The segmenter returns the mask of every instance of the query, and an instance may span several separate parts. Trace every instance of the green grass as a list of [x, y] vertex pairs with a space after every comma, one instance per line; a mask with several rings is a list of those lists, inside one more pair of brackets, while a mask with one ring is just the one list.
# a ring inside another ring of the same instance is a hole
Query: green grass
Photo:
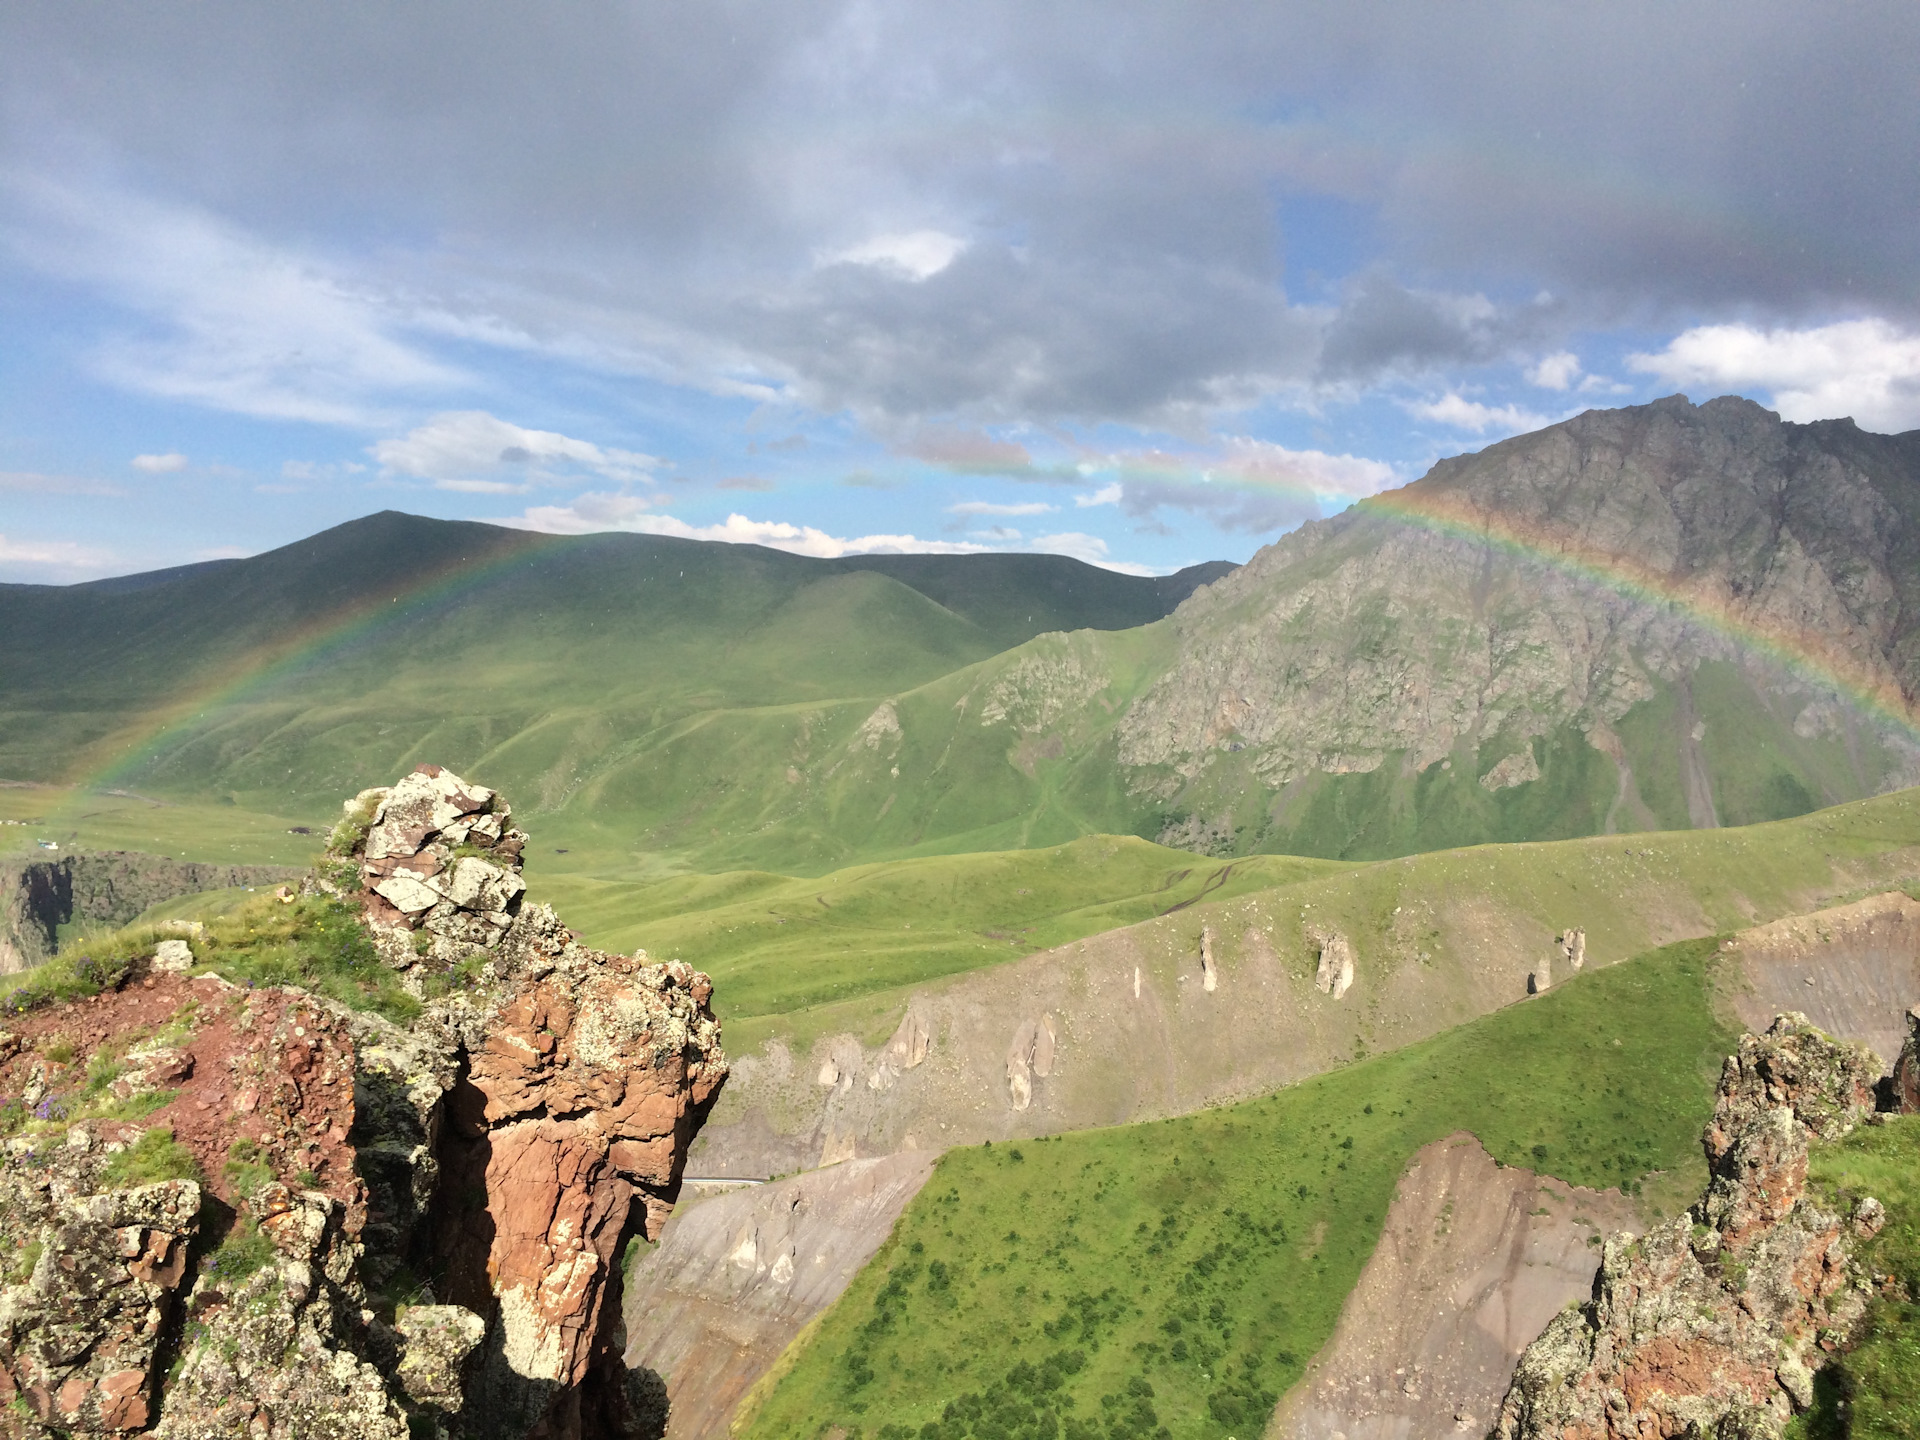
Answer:
[[1920, 1432], [1920, 1116], [1903, 1116], [1880, 1126], [1861, 1127], [1836, 1145], [1815, 1148], [1809, 1168], [1810, 1189], [1839, 1213], [1846, 1214], [1858, 1198], [1871, 1195], [1887, 1206], [1888, 1221], [1877, 1237], [1857, 1247], [1860, 1259], [1871, 1271], [1889, 1277], [1893, 1288], [1872, 1300], [1861, 1340], [1817, 1375], [1815, 1408], [1794, 1420], [1789, 1440], [1908, 1440]]
[[1254, 1435], [1328, 1335], [1379, 1234], [1398, 1177], [1414, 1150], [1459, 1129], [1471, 1130], [1502, 1163], [1529, 1165], [1579, 1185], [1632, 1187], [1650, 1171], [1684, 1172], [1692, 1189], [1705, 1179], [1699, 1144], [1721, 1058], [1735, 1041], [1712, 1008], [1712, 940], [1682, 943], [1570, 981], [1547, 994], [1394, 1053], [1376, 1057], [1254, 1102], [1164, 1122], [949, 1152], [876, 1257], [830, 1312], [743, 1432], [754, 1437], [816, 1436], [832, 1424], [867, 1437], [1078, 1437]]
[[104, 1182], [110, 1187], [130, 1187], [181, 1179], [200, 1181], [204, 1179], [194, 1152], [188, 1147], [176, 1141], [170, 1127], [158, 1126], [145, 1131], [134, 1144], [111, 1156], [103, 1173]]
[[18, 1014], [45, 1004], [81, 998], [123, 983], [161, 939], [188, 939], [198, 969], [211, 969], [238, 985], [298, 985], [357, 1009], [371, 1010], [403, 1023], [419, 1014], [420, 1005], [401, 985], [396, 974], [380, 961], [354, 907], [324, 898], [307, 898], [284, 904], [270, 894], [261, 894], [239, 907], [214, 915], [195, 936], [145, 923], [89, 940], [74, 953], [63, 953], [42, 966], [0, 979], [0, 1014]]
[[1128, 836], [1093, 836], [1048, 849], [938, 857], [854, 867], [812, 880], [756, 872], [681, 877], [642, 887], [571, 877], [549, 879], [537, 892], [598, 945], [684, 959], [714, 974], [720, 1012], [730, 1019], [778, 1014], [991, 965], [1186, 907], [1200, 899], [1222, 899], [1339, 872], [1336, 862], [1262, 856], [1238, 862], [1209, 861]]

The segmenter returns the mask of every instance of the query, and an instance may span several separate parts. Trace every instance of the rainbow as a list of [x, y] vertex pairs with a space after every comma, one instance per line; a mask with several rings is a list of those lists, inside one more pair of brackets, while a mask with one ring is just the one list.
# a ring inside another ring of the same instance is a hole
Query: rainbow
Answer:
[[456, 601], [537, 555], [561, 538], [514, 531], [515, 541], [494, 554], [448, 560], [412, 573], [387, 591], [385, 599], [372, 595], [315, 615], [272, 641], [196, 676], [185, 692], [156, 711], [84, 748], [69, 767], [63, 783], [81, 793], [111, 790], [189, 731], [209, 713], [353, 646], [395, 619]]
[[[1517, 559], [1537, 563], [1640, 603], [1678, 611], [1708, 632], [1846, 699], [1874, 719], [1920, 744], [1920, 717], [1885, 661], [1856, 653], [1838, 636], [1809, 628], [1790, 628], [1754, 613], [1719, 584], [1682, 581], [1627, 556], [1584, 546], [1569, 533], [1464, 504], [1416, 483], [1357, 502], [1360, 513], [1501, 551]], [[395, 619], [431, 606], [450, 604], [535, 556], [560, 538], [523, 534], [517, 543], [494, 555], [454, 560], [412, 575], [385, 600], [368, 599], [318, 615], [268, 645], [197, 678], [186, 693], [140, 723], [98, 741], [77, 756], [66, 782], [82, 792], [113, 788], [215, 710], [343, 650]], [[1273, 493], [1274, 485], [1235, 479], [1232, 488]], [[1169, 461], [1163, 473], [1193, 477]], [[1099, 468], [1137, 474], [1143, 466]]]
[[1564, 530], [1472, 506], [1416, 484], [1365, 499], [1354, 508], [1394, 523], [1492, 548], [1517, 559], [1534, 562], [1644, 604], [1679, 612], [1703, 629], [1817, 686], [1840, 694], [1875, 719], [1920, 742], [1916, 711], [1891, 667], [1879, 656], [1862, 656], [1838, 635], [1810, 627], [1791, 627], [1755, 613], [1719, 581], [1685, 581], [1623, 554], [1586, 545]]

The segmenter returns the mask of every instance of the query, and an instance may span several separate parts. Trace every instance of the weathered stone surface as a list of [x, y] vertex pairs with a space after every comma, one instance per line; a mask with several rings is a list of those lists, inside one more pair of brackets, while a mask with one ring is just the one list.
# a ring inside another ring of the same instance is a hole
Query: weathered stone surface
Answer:
[[411, 976], [422, 970], [440, 970], [496, 948], [519, 908], [526, 887], [519, 871], [526, 833], [510, 827], [511, 808], [494, 792], [429, 763], [388, 789], [365, 791], [347, 804], [349, 817], [367, 813], [365, 833], [337, 833], [331, 849], [357, 864], [366, 916], [390, 964]]
[[1336, 931], [1322, 932], [1315, 929], [1310, 936], [1318, 948], [1319, 958], [1314, 981], [1317, 990], [1337, 1000], [1343, 997], [1353, 983], [1355, 974], [1355, 959], [1352, 945], [1344, 935]]
[[450, 1279], [447, 1298], [491, 1314], [480, 1383], [485, 1398], [475, 1433], [578, 1440], [595, 1414], [603, 1425], [625, 1424], [617, 1259], [622, 1242], [636, 1233], [657, 1239], [676, 1195], [687, 1147], [726, 1076], [707, 978], [678, 961], [662, 965], [581, 948], [547, 906], [523, 909], [498, 949], [508, 993], [469, 1052], [469, 1073], [450, 1100], [444, 1176], [456, 1192], [482, 1187], [489, 1235], [450, 1228], [443, 1256]]
[[938, 1154], [922, 1151], [854, 1161], [712, 1196], [678, 1208], [657, 1248], [637, 1263], [624, 1304], [629, 1338], [626, 1359], [633, 1373], [663, 1375], [672, 1403], [667, 1429], [668, 1440], [719, 1440], [744, 1395], [808, 1322], [835, 1301], [889, 1234], [897, 1218], [932, 1173]]
[[1898, 1112], [1904, 1114], [1920, 1112], [1920, 1005], [1908, 1011], [1909, 1032], [1897, 1058], [1892, 1078], [1893, 1094]]
[[1442, 1436], [1476, 1440], [1493, 1420], [1521, 1352], [1556, 1312], [1591, 1293], [1598, 1231], [1635, 1222], [1635, 1204], [1620, 1192], [1577, 1189], [1518, 1167], [1498, 1165], [1472, 1135], [1457, 1133], [1417, 1151], [1403, 1172], [1376, 1248], [1344, 1305], [1333, 1335], [1280, 1403], [1266, 1432], [1269, 1440], [1408, 1440]]
[[[1856, 1226], [1816, 1205], [1804, 1192], [1809, 1138], [1836, 1139], [1869, 1113], [1878, 1065], [1866, 1047], [1830, 1041], [1797, 1015], [1781, 1015], [1764, 1036], [1746, 1036], [1723, 1070], [1716, 1112], [1703, 1137], [1711, 1173], [1709, 1190], [1692, 1211], [1636, 1240], [1622, 1234], [1607, 1241], [1590, 1303], [1557, 1316], [1521, 1357], [1493, 1433], [1500, 1440], [1609, 1440], [1651, 1435], [1775, 1436], [1794, 1411], [1811, 1403], [1811, 1375], [1826, 1362], [1820, 1341], [1847, 1334], [1865, 1310], [1866, 1277], [1854, 1274], [1847, 1240]], [[1852, 1220], [1872, 1224], [1873, 1213], [1863, 1201]]]
[[[179, 969], [149, 962], [97, 997], [20, 1012], [0, 1042], [0, 1090], [38, 1126], [66, 1114], [101, 1051], [116, 1060], [115, 1099], [149, 1100], [208, 1182], [105, 1189], [107, 1158], [138, 1138], [140, 1128], [106, 1121], [11, 1142], [0, 1169], [0, 1402], [0, 1433], [53, 1436], [152, 1428], [170, 1440], [249, 1436], [344, 1440], [619, 1440], [662, 1418], [660, 1385], [624, 1367], [618, 1252], [632, 1235], [658, 1236], [678, 1189], [687, 1147], [727, 1074], [707, 978], [686, 966], [583, 949], [548, 907], [521, 907], [520, 842], [498, 797], [433, 766], [392, 787], [358, 796], [307, 889], [361, 895], [377, 948], [431, 1000], [407, 1027], [288, 988], [241, 989], [211, 974], [190, 978], [196, 941], [163, 941]], [[902, 1065], [925, 1059], [927, 1036], [907, 1026], [899, 1037]], [[435, 900], [408, 915], [409, 884], [430, 889]], [[202, 1229], [226, 1243], [189, 1248]]]
[[112, 1188], [103, 1173], [121, 1143], [104, 1144], [92, 1127], [77, 1127], [66, 1134], [10, 1141], [0, 1167], [0, 1244], [14, 1269], [0, 1293], [0, 1403], [12, 1402], [17, 1433], [29, 1436], [117, 1434], [148, 1429], [157, 1413], [161, 1380], [156, 1361], [173, 1317], [198, 1223], [201, 1189], [192, 1181], [172, 1181], [132, 1188]]
[[224, 1275], [215, 1263], [204, 1266], [193, 1287], [179, 1371], [167, 1388], [159, 1440], [210, 1440], [231, 1436], [311, 1437], [315, 1440], [410, 1440], [407, 1416], [382, 1365], [380, 1338], [372, 1328], [356, 1266], [362, 1250], [349, 1232], [348, 1208], [329, 1195], [269, 1182], [243, 1203], [243, 1213], [271, 1242], [274, 1254], [253, 1274]]
[[1781, 1011], [1805, 1012], [1820, 1029], [1867, 1043], [1884, 1062], [1896, 1060], [1909, 1029], [1907, 1011], [1920, 991], [1920, 903], [1898, 888], [1843, 904], [1818, 909], [1748, 928], [1729, 940], [1724, 952], [1737, 963], [1743, 983], [1730, 989], [1731, 1004], [1747, 1028], [1761, 1030]]

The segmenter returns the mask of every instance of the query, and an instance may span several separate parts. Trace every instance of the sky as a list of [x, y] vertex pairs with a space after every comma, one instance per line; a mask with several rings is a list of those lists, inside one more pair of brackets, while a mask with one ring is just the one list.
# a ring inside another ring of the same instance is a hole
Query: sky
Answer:
[[1920, 7], [1902, 3], [1331, 4], [877, 3], [835, 0], [280, 5], [17, 0], [0, 9], [0, 582], [59, 583], [262, 551], [382, 508], [570, 533], [617, 529], [768, 544], [801, 552], [1043, 550], [1141, 574], [1231, 559], [1458, 454], [1592, 408], [1737, 392], [1798, 421], [1845, 416], [1885, 433], [1920, 428]]

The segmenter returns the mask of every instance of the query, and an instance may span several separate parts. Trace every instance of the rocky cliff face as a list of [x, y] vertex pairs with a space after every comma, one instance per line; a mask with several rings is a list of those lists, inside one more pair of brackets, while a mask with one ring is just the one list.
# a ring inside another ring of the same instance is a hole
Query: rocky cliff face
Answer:
[[78, 922], [104, 929], [127, 925], [150, 906], [184, 895], [237, 886], [269, 886], [301, 877], [298, 869], [275, 866], [239, 866], [183, 861], [137, 852], [111, 852], [73, 854], [62, 858], [0, 866], [0, 973], [16, 972], [44, 962], [58, 951], [58, 927]]
[[[1855, 691], [1907, 716], [1920, 690], [1920, 435], [1872, 436], [1843, 421], [1793, 426], [1750, 402], [1726, 397], [1695, 407], [1676, 397], [1636, 408], [1594, 412], [1438, 465], [1418, 483], [1286, 536], [1176, 611], [1178, 657], [1120, 721], [1117, 751], [1136, 789], [1164, 801], [1188, 828], [1250, 781], [1283, 795], [1315, 777], [1373, 774], [1385, 785], [1460, 784], [1474, 805], [1518, 804], [1560, 763], [1561, 787], [1592, 791], [1600, 812], [1552, 832], [1757, 819], [1920, 779], [1911, 733], [1847, 699]], [[1730, 686], [1752, 692], [1781, 736], [1778, 772], [1748, 774], [1756, 761], [1719, 748]], [[1853, 773], [1822, 744], [1870, 741]], [[1675, 770], [1672, 785], [1640, 791], [1635, 768]], [[1727, 666], [1704, 691], [1695, 681], [1713, 661]], [[1668, 787], [1685, 810], [1655, 816]], [[1781, 668], [1768, 653], [1802, 656], [1804, 668]], [[1240, 826], [1271, 823], [1241, 805]], [[1617, 728], [1643, 702], [1642, 725]]]
[[0, 1167], [0, 1387], [0, 1435], [155, 1433], [186, 1440], [236, 1435], [466, 1440], [581, 1440], [658, 1433], [658, 1381], [623, 1365], [620, 1252], [634, 1236], [657, 1238], [677, 1192], [686, 1151], [727, 1073], [705, 975], [580, 947], [547, 906], [523, 906], [516, 832], [499, 797], [433, 767], [355, 799], [302, 903], [361, 905], [382, 957], [426, 1003], [407, 1026], [291, 988], [239, 988], [203, 970], [189, 937], [107, 975], [99, 995], [18, 1015], [0, 1041], [0, 1115], [13, 1132]]
[[1623, 1440], [1627, 1437], [1692, 1435], [1747, 1440], [1778, 1436], [1789, 1416], [1813, 1403], [1813, 1375], [1864, 1314], [1870, 1282], [1851, 1262], [1850, 1241], [1875, 1232], [1886, 1216], [1876, 1200], [1862, 1200], [1851, 1215], [1828, 1214], [1806, 1194], [1809, 1141], [1836, 1139], [1873, 1112], [1878, 1062], [1865, 1047], [1831, 1041], [1798, 1015], [1786, 1014], [1762, 1036], [1747, 1036], [1724, 1067], [1715, 1114], [1703, 1138], [1712, 1177], [1706, 1194], [1692, 1211], [1637, 1240], [1623, 1235], [1608, 1240], [1589, 1304], [1556, 1317], [1522, 1355], [1492, 1435], [1502, 1440]]

